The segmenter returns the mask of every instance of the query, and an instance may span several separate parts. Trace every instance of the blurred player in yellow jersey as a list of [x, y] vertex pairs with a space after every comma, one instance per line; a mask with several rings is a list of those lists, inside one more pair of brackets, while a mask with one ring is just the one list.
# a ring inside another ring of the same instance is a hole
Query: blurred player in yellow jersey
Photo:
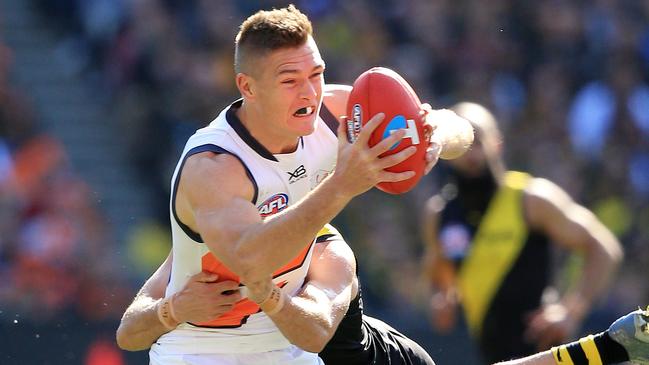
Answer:
[[[528, 355], [571, 338], [595, 301], [604, 293], [622, 257], [621, 245], [613, 234], [588, 210], [571, 199], [565, 191], [550, 181], [521, 172], [507, 171], [503, 159], [501, 135], [493, 115], [481, 105], [465, 102], [450, 108], [473, 124], [476, 133], [474, 145], [464, 156], [448, 162], [451, 182], [441, 193], [428, 201], [422, 225], [426, 247], [424, 262], [425, 275], [434, 287], [430, 305], [432, 321], [438, 331], [447, 331], [454, 325], [458, 308], [462, 309], [472, 337], [476, 340], [485, 362], [490, 363]], [[580, 255], [584, 259], [577, 282], [555, 302], [543, 303], [542, 297], [552, 278], [551, 246]]]

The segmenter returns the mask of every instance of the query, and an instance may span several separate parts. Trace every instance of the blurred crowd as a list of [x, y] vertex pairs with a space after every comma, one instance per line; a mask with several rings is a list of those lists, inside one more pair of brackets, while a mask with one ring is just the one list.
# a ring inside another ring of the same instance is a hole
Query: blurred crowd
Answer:
[[[105, 335], [132, 296], [132, 290], [119, 274], [119, 264], [115, 259], [115, 243], [111, 238], [110, 228], [94, 204], [95, 200], [91, 189], [70, 166], [64, 146], [40, 127], [36, 112], [28, 96], [9, 82], [9, 71], [13, 59], [11, 50], [0, 42], [0, 278], [0, 317], [2, 330], [16, 328], [2, 346], [0, 362], [11, 363], [19, 359], [4, 357], [12, 346], [21, 346], [20, 339], [26, 336], [38, 339], [49, 330], [41, 326], [64, 328], [70, 325], [91, 323], [98, 335], [95, 345], [102, 346], [103, 342], [98, 338]], [[56, 342], [44, 335], [43, 340], [56, 347]], [[89, 350], [96, 347], [88, 341]]]
[[[505, 135], [505, 155], [509, 166], [553, 180], [590, 209], [622, 240], [627, 257], [608, 298], [600, 307], [617, 315], [648, 301], [649, 229], [649, 2], [632, 0], [515, 1], [511, 0], [295, 0], [296, 5], [314, 21], [315, 36], [327, 65], [326, 81], [350, 84], [362, 71], [379, 64], [401, 72], [422, 98], [438, 109], [464, 99], [478, 102], [495, 111]], [[286, 5], [287, 1], [183, 0], [35, 0], [45, 24], [58, 34], [62, 48], [71, 54], [69, 67], [89, 79], [113, 106], [115, 126], [129, 131], [129, 153], [142, 181], [154, 192], [158, 225], [167, 226], [170, 173], [188, 136], [212, 120], [223, 107], [238, 97], [233, 81], [233, 40], [240, 22], [257, 9]], [[17, 308], [28, 317], [46, 322], [67, 314], [93, 321], [116, 320], [144, 277], [128, 282], [121, 280], [122, 263], [114, 261], [114, 252], [124, 244], [111, 238], [111, 230], [93, 204], [92, 190], [68, 167], [64, 146], [40, 130], [34, 110], [26, 98], [8, 82], [12, 50], [0, 45], [0, 271], [4, 279], [0, 289], [0, 308]], [[423, 306], [423, 290], [416, 279], [421, 250], [418, 213], [425, 198], [436, 192], [444, 181], [443, 167], [422, 182], [416, 190], [398, 198], [374, 191], [356, 199], [335, 221], [357, 252], [369, 307], [389, 314], [395, 307], [403, 311]]]

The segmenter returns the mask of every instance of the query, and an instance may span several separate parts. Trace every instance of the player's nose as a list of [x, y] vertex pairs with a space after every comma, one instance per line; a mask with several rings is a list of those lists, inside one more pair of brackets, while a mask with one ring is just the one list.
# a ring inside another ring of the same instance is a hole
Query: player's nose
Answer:
[[300, 97], [306, 100], [313, 100], [317, 97], [318, 93], [317, 86], [312, 83], [313, 82], [308, 81], [303, 83], [301, 88], [300, 91]]

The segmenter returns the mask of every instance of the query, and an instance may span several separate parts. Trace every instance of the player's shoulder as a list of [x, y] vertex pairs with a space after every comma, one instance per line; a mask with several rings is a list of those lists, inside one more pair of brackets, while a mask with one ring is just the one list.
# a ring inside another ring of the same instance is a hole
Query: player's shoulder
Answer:
[[526, 216], [530, 225], [535, 226], [544, 226], [547, 222], [551, 222], [559, 216], [561, 216], [561, 212], [576, 206], [574, 202], [567, 192], [557, 184], [547, 179], [536, 177], [531, 179], [524, 191], [525, 197], [525, 206]]
[[345, 115], [345, 111], [347, 103], [352, 87], [348, 85], [336, 84], [326, 84], [323, 91], [323, 102], [326, 107], [330, 110], [333, 115]]
[[343, 84], [339, 84], [329, 83], [324, 85], [324, 92], [326, 97], [327, 95], [334, 96], [344, 96], [349, 95], [352, 89], [352, 86]]
[[540, 177], [532, 177], [525, 188], [524, 192], [528, 198], [533, 201], [551, 203], [562, 202], [560, 201], [570, 200], [569, 195], [559, 185], [548, 179]]
[[234, 172], [244, 169], [240, 160], [234, 155], [227, 153], [221, 153], [210, 151], [205, 151], [196, 153], [188, 157], [185, 163], [184, 171], [189, 171], [201, 173], [211, 173], [218, 174]]
[[217, 153], [209, 151], [194, 154], [188, 157], [183, 168], [181, 182], [187, 189], [183, 190], [202, 194], [213, 187], [225, 193], [229, 191], [252, 196], [254, 189], [243, 164], [236, 156], [226, 153]]

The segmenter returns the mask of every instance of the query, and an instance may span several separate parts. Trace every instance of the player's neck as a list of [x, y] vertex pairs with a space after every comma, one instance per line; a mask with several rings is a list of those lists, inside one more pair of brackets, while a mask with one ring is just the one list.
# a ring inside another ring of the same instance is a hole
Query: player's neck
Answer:
[[290, 135], [290, 136], [280, 133], [268, 123], [266, 118], [254, 108], [247, 106], [245, 102], [242, 105], [236, 112], [238, 118], [251, 135], [269, 151], [273, 154], [280, 154], [292, 152], [296, 150], [299, 140], [299, 136]]

